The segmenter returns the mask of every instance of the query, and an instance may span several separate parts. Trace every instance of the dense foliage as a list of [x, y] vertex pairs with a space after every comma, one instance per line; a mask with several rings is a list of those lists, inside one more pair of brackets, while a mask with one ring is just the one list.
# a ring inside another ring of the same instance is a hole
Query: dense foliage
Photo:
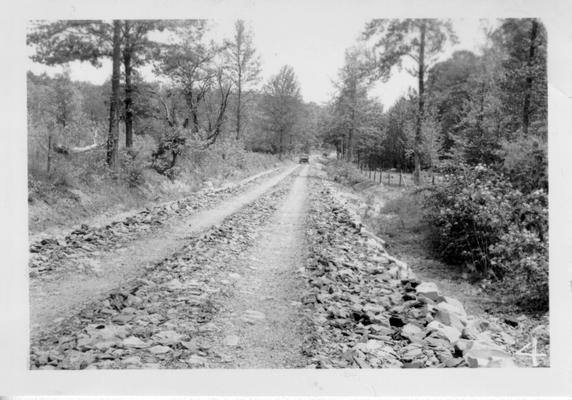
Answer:
[[493, 281], [495, 290], [501, 290], [506, 297], [516, 299], [521, 305], [536, 309], [545, 309], [548, 305], [548, 212], [547, 193], [543, 188], [524, 193], [515, 187], [507, 177], [483, 165], [472, 166], [460, 165], [450, 169], [445, 176], [445, 181], [428, 196], [425, 206], [427, 219], [434, 232], [433, 240], [436, 252], [445, 260], [453, 264], [466, 266], [467, 271]]
[[[421, 117], [421, 135], [418, 137], [419, 91], [412, 90], [386, 109], [374, 98], [369, 97], [372, 79], [386, 79], [396, 62], [415, 75], [416, 63], [403, 61], [403, 52], [412, 50], [407, 47], [390, 59], [375, 55], [366, 47], [350, 48], [346, 57], [346, 63], [340, 70], [337, 93], [331, 99], [328, 112], [324, 113], [320, 125], [320, 132], [324, 142], [335, 146], [341, 157], [374, 166], [414, 170], [414, 153], [418, 152], [422, 169], [431, 168], [448, 159], [459, 159], [474, 165], [479, 163], [501, 165], [512, 156], [505, 151], [516, 143], [516, 151], [528, 142], [537, 141], [541, 150], [545, 147], [547, 128], [546, 33], [541, 23], [533, 19], [507, 19], [499, 21], [496, 27], [486, 32], [487, 42], [479, 54], [464, 50], [455, 51], [447, 60], [435, 61], [439, 53], [435, 51], [425, 65], [423, 111]], [[385, 27], [383, 39], [390, 45], [409, 39], [414, 40], [415, 33], [402, 33], [400, 25], [390, 29]], [[368, 24], [369, 36], [378, 37], [373, 28], [376, 24]], [[394, 34], [402, 38], [393, 40], [388, 35]]]

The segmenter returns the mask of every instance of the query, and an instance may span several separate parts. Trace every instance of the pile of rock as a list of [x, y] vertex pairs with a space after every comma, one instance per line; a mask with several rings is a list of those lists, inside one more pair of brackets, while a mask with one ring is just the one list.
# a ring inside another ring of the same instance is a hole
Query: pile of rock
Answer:
[[383, 246], [383, 242], [364, 229], [356, 214], [351, 212], [332, 195], [332, 190], [326, 186], [314, 192], [308, 220], [308, 237], [312, 251], [306, 267], [307, 293], [304, 299], [307, 319], [314, 327], [305, 344], [305, 350], [312, 358], [314, 366], [321, 368], [344, 367], [402, 367], [406, 368], [441, 367], [503, 367], [514, 366], [510, 354], [493, 342], [487, 322], [467, 315], [461, 303], [455, 299], [441, 295], [434, 283], [418, 281], [405, 264], [388, 255]]
[[488, 322], [472, 316], [467, 316], [463, 306], [458, 300], [441, 295], [435, 283], [422, 282], [412, 278], [402, 280], [405, 301], [402, 306], [401, 313], [397, 318], [399, 322], [395, 324], [397, 328], [401, 325], [399, 334], [411, 343], [403, 348], [402, 359], [406, 362], [406, 366], [416, 366], [420, 367], [442, 364], [449, 367], [465, 365], [471, 367], [515, 367], [512, 356], [492, 340]]

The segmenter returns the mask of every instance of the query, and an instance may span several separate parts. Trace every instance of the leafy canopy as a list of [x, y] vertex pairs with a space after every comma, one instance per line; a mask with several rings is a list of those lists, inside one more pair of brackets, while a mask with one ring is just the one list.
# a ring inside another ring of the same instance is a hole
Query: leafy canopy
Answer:
[[[367, 23], [362, 36], [365, 41], [373, 41], [372, 50], [369, 54], [369, 61], [372, 78], [387, 81], [390, 77], [391, 68], [395, 66], [402, 67], [404, 58], [409, 58], [420, 64], [420, 56], [421, 44], [420, 35], [421, 31], [425, 30], [424, 57], [426, 66], [436, 62], [436, 57], [443, 49], [446, 42], [457, 43], [457, 38], [452, 28], [452, 23], [448, 20], [444, 21], [435, 19], [375, 19]], [[416, 76], [419, 71], [405, 69], [411, 74]]]

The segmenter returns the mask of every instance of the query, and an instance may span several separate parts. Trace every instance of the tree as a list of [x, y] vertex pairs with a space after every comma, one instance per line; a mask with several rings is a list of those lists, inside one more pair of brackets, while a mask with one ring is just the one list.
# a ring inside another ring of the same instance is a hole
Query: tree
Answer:
[[62, 74], [58, 74], [54, 81], [55, 96], [54, 100], [56, 108], [56, 122], [60, 125], [62, 129], [65, 129], [74, 116], [79, 111], [81, 104], [81, 100], [78, 92], [71, 82], [68, 69]]
[[442, 21], [434, 19], [402, 19], [398, 20], [377, 19], [367, 22], [363, 37], [366, 41], [373, 38], [377, 39], [373, 45], [373, 51], [370, 55], [371, 70], [374, 78], [381, 77], [384, 81], [388, 79], [393, 66], [401, 67], [403, 60], [406, 56], [413, 60], [416, 64], [416, 68], [406, 70], [418, 79], [418, 106], [415, 131], [414, 161], [415, 165], [414, 180], [417, 185], [420, 181], [420, 162], [422, 143], [422, 125], [424, 118], [424, 112], [425, 92], [424, 88], [426, 72], [437, 56], [442, 50], [447, 41], [455, 42], [456, 38], [450, 21]]
[[358, 47], [347, 49], [345, 55], [345, 62], [338, 75], [338, 81], [334, 83], [336, 87], [336, 92], [321, 119], [319, 124], [320, 134], [325, 143], [335, 145], [339, 157], [351, 162], [357, 157], [358, 161], [366, 161], [371, 164], [379, 161], [376, 153], [380, 148], [382, 133], [381, 127], [382, 105], [369, 98], [368, 91], [371, 85], [367, 78], [367, 71], [364, 67], [364, 50]]
[[28, 156], [30, 173], [42, 170], [46, 170], [50, 173], [51, 139], [56, 126], [56, 118], [57, 108], [54, 103], [55, 95], [55, 89], [48, 83], [52, 80], [46, 75], [37, 76], [30, 72], [27, 73], [27, 108], [28, 116], [27, 120], [28, 132]]
[[204, 102], [206, 110], [207, 129], [208, 135], [205, 137], [207, 146], [214, 144], [217, 139], [221, 134], [228, 104], [228, 100], [233, 86], [230, 80], [222, 67], [220, 65], [217, 70], [216, 81], [216, 85], [210, 89], [205, 97]]
[[88, 62], [95, 66], [101, 66], [101, 59], [112, 56], [112, 25], [98, 20], [73, 20], [69, 21], [59, 21], [50, 23], [39, 21], [33, 24], [32, 30], [27, 36], [27, 45], [35, 45], [35, 53], [30, 59], [48, 65], [59, 65], [74, 61]]
[[121, 21], [117, 20], [113, 20], [113, 36], [112, 77], [111, 81], [112, 85], [112, 89], [110, 103], [109, 132], [107, 144], [107, 148], [106, 159], [109, 166], [116, 170], [119, 166], [118, 157], [119, 127], [118, 108], [119, 110], [119, 87], [120, 81], [121, 45]]
[[338, 121], [336, 112], [334, 102], [329, 102], [326, 106], [321, 114], [317, 124], [318, 134], [323, 144], [334, 146], [336, 150], [336, 154], [338, 159], [342, 158], [342, 153], [343, 147], [342, 143], [344, 134]]
[[308, 154], [312, 148], [316, 148], [319, 144], [317, 136], [318, 134], [318, 126], [320, 118], [323, 112], [322, 106], [312, 102], [302, 104], [302, 110], [301, 121], [298, 125], [298, 147], [292, 150], [297, 151], [301, 151]]
[[353, 48], [346, 51], [345, 58], [345, 63], [339, 74], [338, 93], [334, 103], [335, 113], [341, 126], [341, 131], [345, 133], [342, 137], [342, 153], [346, 160], [352, 162], [354, 155], [354, 144], [356, 137], [362, 130], [367, 129], [368, 121], [367, 114], [369, 110], [370, 102], [367, 95], [369, 87], [363, 67], [362, 52], [357, 48]]
[[[530, 20], [530, 29], [528, 49], [528, 55], [526, 63], [526, 82], [525, 86], [522, 116], [523, 134], [527, 135], [529, 130], [531, 109], [531, 99], [533, 95], [533, 85], [536, 79], [546, 81], [546, 76], [545, 57], [537, 57], [537, 48], [542, 43], [541, 34], [542, 36], [541, 29], [539, 22], [535, 19]], [[537, 58], [544, 58], [540, 63], [540, 68], [535, 71], [533, 68], [535, 63], [538, 64]], [[545, 89], [542, 94], [546, 93]]]
[[411, 168], [410, 154], [412, 149], [413, 141], [411, 135], [411, 121], [415, 115], [415, 109], [414, 99], [405, 97], [401, 97], [384, 115], [383, 122], [383, 126], [384, 134], [382, 139], [380, 155], [382, 159], [382, 165], [387, 168]]
[[[36, 22], [32, 30], [27, 36], [27, 45], [35, 45], [35, 53], [31, 58], [35, 61], [50, 65], [57, 65], [66, 64], [72, 61], [88, 62], [95, 66], [101, 66], [101, 59], [115, 55], [116, 46], [120, 46], [121, 37], [115, 35], [115, 29], [120, 27], [120, 21], [114, 21], [112, 25], [102, 21], [94, 20], [90, 21], [80, 20], [71, 21], [43, 22]], [[107, 161], [110, 166], [116, 158], [117, 150], [110, 147], [118, 144], [112, 137], [115, 132], [116, 114], [109, 118], [109, 134], [107, 142]], [[115, 104], [112, 96], [118, 96], [118, 85], [116, 92], [112, 94], [111, 104]], [[117, 86], [119, 83], [119, 70], [117, 70]]]
[[499, 75], [503, 54], [493, 49], [484, 49], [482, 56], [475, 60], [473, 72], [468, 76], [466, 84], [469, 88], [465, 99], [459, 112], [459, 120], [456, 130], [450, 134], [455, 144], [451, 147], [452, 153], [458, 153], [454, 158], [462, 157], [463, 161], [472, 164], [491, 164], [498, 161], [498, 152], [502, 138], [509, 129], [507, 123], [511, 121], [502, 111], [502, 94], [498, 85]]
[[454, 52], [450, 58], [434, 65], [429, 72], [427, 83], [427, 101], [430, 107], [434, 107], [436, 113], [435, 117], [439, 123], [439, 139], [443, 145], [442, 152], [446, 154], [450, 151], [454, 143], [453, 135], [460, 133], [461, 123], [464, 116], [467, 102], [471, 100], [475, 87], [474, 75], [478, 74], [481, 61], [476, 55], [469, 51], [463, 50]]
[[[50, 65], [64, 64], [74, 61], [88, 62], [95, 66], [101, 66], [101, 59], [113, 57], [113, 24], [98, 20], [88, 21], [78, 20], [74, 21], [60, 21], [48, 23], [42, 22], [37, 23], [27, 38], [27, 44], [36, 46], [36, 54], [31, 58], [35, 61]], [[126, 147], [131, 148], [133, 141], [133, 89], [132, 79], [135, 67], [142, 65], [151, 58], [159, 44], [149, 39], [148, 34], [152, 31], [161, 31], [168, 27], [172, 27], [176, 24], [161, 21], [141, 20], [121, 20], [120, 42], [121, 46], [121, 59], [124, 67], [125, 79], [125, 96], [124, 100], [125, 116]]]
[[178, 26], [179, 40], [163, 47], [160, 53], [160, 60], [155, 69], [156, 73], [168, 77], [174, 90], [179, 91], [186, 102], [188, 113], [182, 123], [182, 128], [186, 128], [190, 125], [191, 132], [205, 140], [212, 140], [217, 124], [208, 123], [213, 121], [206, 117], [206, 124], [201, 124], [200, 112], [201, 108], [209, 110], [210, 104], [205, 104], [209, 95], [213, 89], [221, 91], [223, 99], [219, 113], [222, 111], [221, 119], [224, 114], [228, 98], [225, 94], [229, 89], [217, 59], [225, 48], [213, 42], [205, 43], [202, 40], [205, 30], [205, 21], [187, 21], [186, 24]]
[[149, 33], [155, 31], [162, 31], [168, 28], [173, 28], [175, 24], [157, 20], [124, 20], [122, 26], [122, 60], [124, 68], [125, 78], [125, 97], [124, 101], [125, 113], [125, 139], [127, 148], [131, 148], [133, 143], [133, 123], [134, 113], [133, 109], [134, 91], [133, 79], [134, 69], [146, 63], [155, 55], [160, 44], [149, 39]]
[[259, 80], [261, 70], [259, 57], [256, 55], [256, 51], [253, 45], [252, 33], [247, 30], [243, 20], [237, 20], [235, 24], [235, 31], [232, 41], [227, 41], [227, 50], [230, 61], [230, 71], [231, 77], [237, 92], [236, 107], [235, 116], [236, 114], [236, 140], [241, 139], [242, 119], [244, 104], [243, 92], [251, 85], [257, 83]]
[[[86, 112], [86, 99], [91, 99], [92, 91], [85, 89], [91, 89], [96, 85], [70, 81], [69, 72], [66, 68], [63, 73], [51, 78], [44, 74], [37, 76], [30, 72], [27, 75], [28, 99], [28, 117], [29, 159], [34, 169], [38, 168], [38, 161], [45, 158], [47, 169], [49, 173], [54, 152], [68, 156], [72, 154], [81, 153], [92, 150], [100, 146], [99, 129], [100, 122], [107, 117], [108, 109], [103, 118], [94, 118]], [[93, 141], [87, 146], [87, 141]]]
[[524, 135], [528, 134], [531, 126], [535, 123], [541, 126], [545, 131], [546, 125], [547, 95], [546, 55], [546, 32], [544, 27], [537, 19], [504, 19], [499, 27], [490, 34], [493, 43], [493, 47], [497, 47], [503, 54], [501, 74], [499, 85], [502, 91], [503, 108], [505, 113], [512, 115], [512, 122], [509, 128], [513, 131], [520, 130]]
[[266, 127], [275, 135], [275, 147], [281, 160], [284, 152], [285, 142], [286, 137], [294, 132], [295, 127], [298, 122], [301, 102], [300, 86], [292, 66], [283, 66], [277, 75], [273, 76], [266, 84], [263, 89], [263, 99], [261, 105]]
[[82, 95], [81, 108], [81, 112], [85, 114], [87, 118], [93, 122], [100, 123], [100, 122], [108, 119], [110, 91], [111, 92], [110, 82], [109, 80], [100, 85], [98, 85], [87, 82], [74, 82], [77, 89]]

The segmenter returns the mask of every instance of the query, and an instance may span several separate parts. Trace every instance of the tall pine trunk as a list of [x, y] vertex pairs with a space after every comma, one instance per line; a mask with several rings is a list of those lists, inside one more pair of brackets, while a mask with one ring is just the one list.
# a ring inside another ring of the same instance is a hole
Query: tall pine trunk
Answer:
[[132, 50], [130, 32], [131, 27], [129, 21], [124, 21], [124, 44], [123, 61], [125, 76], [125, 98], [124, 102], [125, 108], [125, 142], [128, 149], [132, 147], [133, 141], [133, 110], [132, 106], [133, 102], [132, 95], [133, 97], [132, 74], [133, 70], [132, 65]]
[[241, 78], [242, 80], [240, 68], [239, 70], [237, 85], [237, 99], [236, 120], [237, 121], [236, 128], [236, 140], [240, 140], [241, 126], [241, 109], [242, 85]]
[[357, 83], [354, 76], [352, 83], [351, 92], [351, 103], [350, 103], [352, 107], [350, 120], [351, 122], [350, 128], [348, 133], [347, 154], [346, 161], [351, 162], [353, 158], [353, 149], [354, 133], [356, 122], [355, 113], [356, 105], [357, 87]]
[[279, 133], [279, 160], [282, 160], [283, 150], [283, 143], [284, 131], [282, 128]]
[[113, 27], [114, 30], [113, 37], [112, 77], [111, 81], [112, 85], [111, 90], [109, 126], [109, 131], [107, 143], [107, 164], [112, 168], [117, 171], [118, 167], [118, 154], [119, 132], [118, 105], [119, 107], [119, 89], [120, 79], [121, 47], [121, 22], [118, 20], [113, 20]]
[[357, 79], [354, 75], [351, 82], [351, 96], [350, 103], [352, 107], [350, 119], [351, 123], [348, 136], [347, 152], [347, 156], [346, 160], [351, 163], [353, 159], [354, 145], [353, 146], [354, 140], [356, 124], [356, 119], [357, 97]]
[[420, 28], [419, 59], [418, 82], [418, 110], [416, 128], [414, 150], [414, 183], [419, 186], [420, 180], [420, 159], [422, 143], [422, 126], [424, 114], [424, 67], [425, 44], [426, 26], [424, 21]]
[[536, 39], [538, 32], [538, 22], [533, 18], [532, 25], [530, 35], [530, 40], [529, 55], [527, 63], [528, 68], [526, 81], [525, 94], [523, 105], [522, 114], [522, 118], [523, 132], [526, 136], [528, 133], [530, 122], [530, 106], [532, 94], [533, 77], [533, 73], [531, 71], [533, 64], [535, 53], [535, 45]]

